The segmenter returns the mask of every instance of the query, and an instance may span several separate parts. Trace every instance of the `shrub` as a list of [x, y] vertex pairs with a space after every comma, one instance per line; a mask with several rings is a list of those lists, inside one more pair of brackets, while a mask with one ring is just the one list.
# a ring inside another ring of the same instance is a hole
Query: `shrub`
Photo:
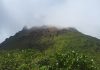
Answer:
[[49, 57], [41, 58], [38, 62], [38, 64], [40, 68], [40, 70], [42, 69], [43, 70], [97, 70], [96, 66], [95, 68], [94, 60], [89, 58], [89, 57], [86, 56], [82, 54], [80, 54], [74, 51], [64, 54], [62, 53], [58, 53], [54, 54], [51, 58], [51, 56]]

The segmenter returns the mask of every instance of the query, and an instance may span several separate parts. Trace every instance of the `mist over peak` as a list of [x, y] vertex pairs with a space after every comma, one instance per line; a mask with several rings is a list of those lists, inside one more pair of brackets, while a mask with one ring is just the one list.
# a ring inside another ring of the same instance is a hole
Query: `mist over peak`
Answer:
[[0, 70], [100, 70], [100, 0], [0, 0]]
[[100, 1], [98, 0], [83, 0], [85, 1], [79, 0], [75, 0], [77, 1], [71, 0], [39, 0], [29, 0], [31, 1], [23, 0], [0, 0], [0, 38], [0, 42], [4, 41], [5, 38], [9, 38], [8, 37], [13, 35], [17, 32], [22, 29], [22, 27], [26, 25], [29, 28], [33, 26], [37, 26], [48, 25], [54, 26], [62, 28], [63, 27], [74, 27], [79, 30], [79, 31], [88, 35], [94, 36], [95, 37], [100, 38], [100, 19], [99, 21], [100, 15], [100, 9], [99, 11], [100, 5]]

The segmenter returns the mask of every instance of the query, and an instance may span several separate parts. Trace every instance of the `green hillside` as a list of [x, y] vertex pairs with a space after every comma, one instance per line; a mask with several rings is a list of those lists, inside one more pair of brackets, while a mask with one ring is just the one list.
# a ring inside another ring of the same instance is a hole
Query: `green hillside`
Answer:
[[[13, 36], [12, 36], [4, 41], [4, 42], [0, 44], [0, 50], [1, 48], [0, 55], [0, 66], [1, 70], [99, 70], [100, 64], [100, 40], [96, 38], [86, 35], [85, 35], [81, 33], [77, 30], [73, 28], [61, 29], [59, 29], [55, 27], [34, 27], [30, 29], [24, 28]], [[97, 67], [98, 69], [95, 68]], [[65, 60], [65, 64], [64, 62]], [[57, 62], [57, 66], [56, 64]]]

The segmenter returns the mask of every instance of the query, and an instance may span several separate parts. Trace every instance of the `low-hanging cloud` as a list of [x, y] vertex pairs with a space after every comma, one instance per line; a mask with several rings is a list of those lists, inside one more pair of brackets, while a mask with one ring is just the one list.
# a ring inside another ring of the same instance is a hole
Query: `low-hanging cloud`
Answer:
[[1, 42], [6, 38], [14, 34], [18, 31], [22, 29], [24, 25], [25, 26], [31, 27], [33, 26], [50, 25], [52, 25], [60, 27], [74, 27], [78, 29], [80, 31], [84, 33], [95, 37], [100, 38], [100, 1], [98, 0], [0, 0], [0, 42]]

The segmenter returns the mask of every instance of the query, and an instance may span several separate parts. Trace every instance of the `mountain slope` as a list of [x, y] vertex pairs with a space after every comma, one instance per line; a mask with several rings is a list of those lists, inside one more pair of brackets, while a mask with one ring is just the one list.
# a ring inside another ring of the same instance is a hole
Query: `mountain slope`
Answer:
[[[67, 28], [61, 29], [54, 27], [47, 27], [45, 26], [41, 27], [33, 27], [29, 29], [28, 29], [25, 27], [20, 31], [13, 36], [12, 36], [4, 41], [4, 42], [0, 44], [0, 48], [1, 52], [0, 53], [4, 58], [6, 54], [7, 55], [7, 56], [10, 54], [7, 54], [8, 53], [10, 53], [12, 57], [12, 52], [14, 56], [18, 54], [18, 56], [26, 56], [23, 58], [30, 57], [32, 57], [28, 55], [32, 55], [33, 58], [34, 56], [34, 60], [38, 58], [41, 58], [39, 57], [44, 55], [47, 56], [48, 56], [53, 54], [57, 52], [67, 53], [67, 51], [72, 51], [74, 50], [84, 54], [90, 56], [95, 59], [96, 62], [98, 67], [100, 67], [100, 40], [96, 38], [80, 33], [79, 31], [74, 28]], [[17, 57], [19, 61], [20, 60], [19, 57]], [[4, 51], [8, 52], [6, 53], [5, 53]], [[41, 53], [37, 53], [40, 52], [41, 52]], [[43, 54], [41, 55], [42, 52]], [[1, 51], [3, 50], [3, 52]], [[19, 50], [16, 50], [17, 49]]]
[[66, 47], [68, 46], [68, 48], [75, 49], [76, 47], [82, 49], [82, 50], [84, 49], [89, 50], [90, 48], [92, 52], [93, 51], [100, 52], [100, 40], [92, 37], [90, 36], [85, 35], [76, 30], [77, 29], [71, 28], [63, 29], [59, 29], [55, 27], [34, 27], [30, 29], [24, 28], [13, 36], [12, 36], [4, 41], [2, 44], [1, 42], [0, 49], [13, 49], [18, 48], [16, 49], [21, 48], [34, 48], [39, 50], [43, 50], [46, 49], [51, 46], [56, 46], [54, 45], [59, 46], [59, 45], [63, 46], [67, 46]]
[[[12, 36], [4, 41], [1, 45], [1, 47], [9, 49], [12, 48], [29, 48], [33, 47], [34, 48], [38, 48], [39, 46], [44, 45], [45, 47], [45, 45], [41, 43], [41, 41], [44, 37], [49, 40], [44, 42], [46, 43], [44, 44], [49, 44], [50, 43], [51, 45], [51, 41], [53, 44], [53, 40], [54, 36], [62, 35], [70, 31], [73, 31], [70, 29], [71, 30], [63, 29], [62, 30], [55, 28], [57, 27], [47, 27], [49, 28], [45, 27], [34, 27], [30, 29], [23, 28], [23, 29], [24, 30], [20, 31], [13, 36]], [[40, 43], [41, 45], [39, 45]]]

